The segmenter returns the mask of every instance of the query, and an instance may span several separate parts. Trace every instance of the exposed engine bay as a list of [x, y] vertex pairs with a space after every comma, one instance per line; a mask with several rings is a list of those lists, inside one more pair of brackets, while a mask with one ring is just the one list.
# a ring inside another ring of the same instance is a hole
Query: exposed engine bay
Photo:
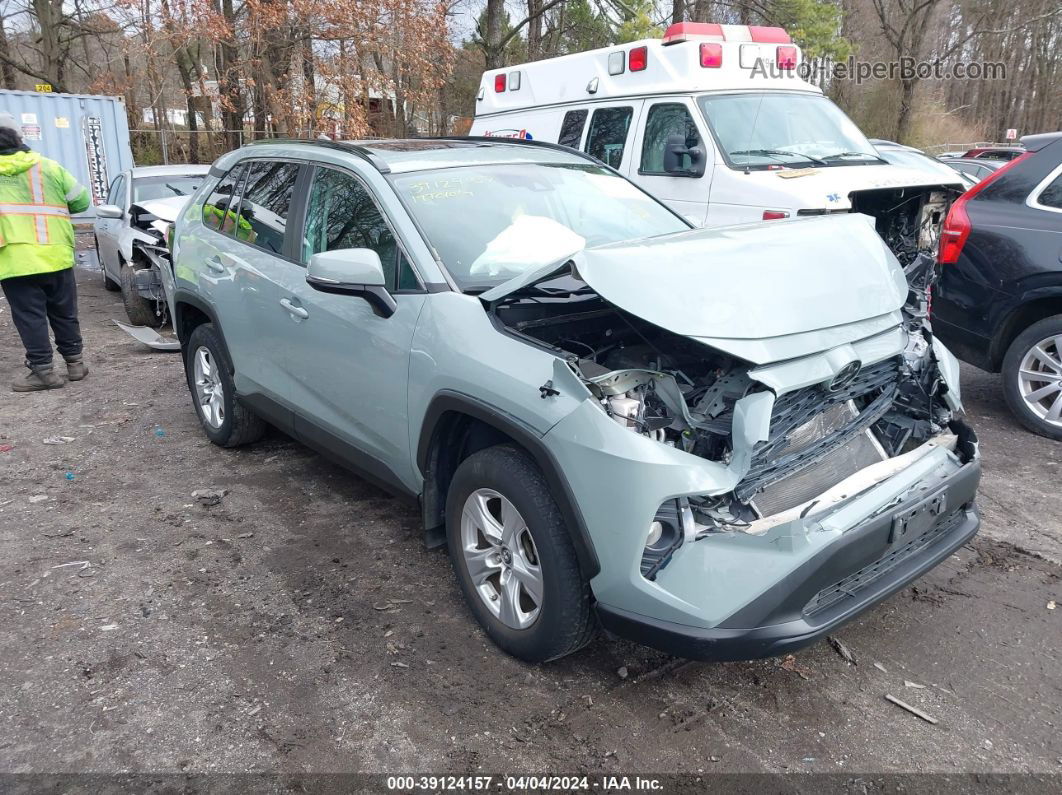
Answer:
[[931, 291], [937, 277], [936, 260], [943, 223], [952, 202], [959, 194], [954, 188], [942, 187], [936, 188], [898, 188], [853, 192], [852, 197], [852, 211], [874, 217], [876, 231], [897, 258], [913, 291], [909, 303], [919, 318], [924, 317]]
[[[770, 390], [749, 376], [750, 364], [686, 337], [655, 326], [603, 300], [572, 273], [524, 288], [491, 305], [494, 318], [511, 333], [547, 349], [565, 360], [612, 420], [631, 432], [711, 461], [728, 464], [735, 452], [732, 436], [736, 403], [746, 395]], [[841, 372], [832, 381], [782, 393], [775, 398], [768, 438], [755, 446], [749, 469], [731, 493], [683, 500], [680, 510], [691, 510], [696, 523], [710, 531], [747, 530], [757, 522], [802, 505], [860, 471], [909, 452], [933, 438], [947, 435], [952, 413], [943, 397], [948, 390], [933, 356], [931, 331], [923, 322], [925, 306], [922, 301], [906, 310], [908, 345], [903, 354]], [[917, 256], [912, 263], [926, 268], [926, 258]]]

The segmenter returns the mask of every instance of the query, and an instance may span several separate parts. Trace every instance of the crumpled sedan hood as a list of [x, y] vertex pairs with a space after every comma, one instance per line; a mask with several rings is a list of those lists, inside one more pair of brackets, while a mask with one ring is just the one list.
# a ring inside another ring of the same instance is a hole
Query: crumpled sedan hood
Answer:
[[[815, 335], [825, 347], [881, 331], [899, 322], [898, 312], [907, 298], [908, 287], [900, 265], [873, 228], [873, 219], [854, 213], [687, 232], [587, 249], [557, 263], [516, 277], [480, 296], [491, 302], [559, 271], [570, 261], [580, 279], [610, 303], [664, 329], [697, 339], [753, 360], [777, 360], [817, 346], [807, 333], [852, 326], [851, 333]], [[757, 342], [784, 337], [772, 346], [775, 356]], [[755, 356], [745, 356], [741, 350], [758, 351]]]
[[182, 210], [188, 203], [192, 197], [185, 195], [136, 202], [136, 205], [162, 221], [174, 222]]

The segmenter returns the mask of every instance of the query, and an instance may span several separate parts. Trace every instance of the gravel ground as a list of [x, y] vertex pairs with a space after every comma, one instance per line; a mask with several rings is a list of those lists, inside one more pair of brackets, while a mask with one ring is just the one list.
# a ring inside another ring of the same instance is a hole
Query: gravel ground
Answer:
[[[825, 641], [790, 658], [731, 664], [690, 663], [604, 637], [570, 658], [545, 666], [526, 666], [498, 652], [474, 624], [462, 602], [445, 552], [424, 550], [414, 511], [276, 432], [249, 449], [223, 450], [206, 443], [192, 411], [178, 355], [150, 352], [110, 323], [125, 316], [118, 295], [103, 291], [99, 274], [79, 269], [82, 319], [91, 376], [62, 390], [35, 395], [0, 394], [0, 471], [0, 772], [158, 771], [451, 772], [941, 771], [1062, 772], [1062, 667], [1058, 655], [1062, 594], [1062, 493], [1058, 487], [1062, 446], [1022, 431], [1006, 412], [994, 376], [966, 370], [967, 409], [984, 443], [983, 532], [941, 567], [837, 633], [858, 663], [850, 665]], [[7, 306], [0, 299], [0, 387], [22, 374], [21, 352]], [[219, 505], [205, 507], [190, 495], [205, 487], [229, 490]], [[885, 700], [894, 694], [940, 721], [932, 726]], [[56, 436], [73, 437], [63, 445], [42, 443]]]

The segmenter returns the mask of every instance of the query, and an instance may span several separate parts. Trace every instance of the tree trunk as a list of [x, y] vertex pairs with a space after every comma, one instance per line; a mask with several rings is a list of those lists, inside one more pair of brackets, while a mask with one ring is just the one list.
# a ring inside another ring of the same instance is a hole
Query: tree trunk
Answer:
[[684, 21], [686, 4], [684, 0], [673, 0], [672, 7], [672, 13], [671, 18], [672, 24], [677, 24]]
[[176, 49], [174, 55], [186, 101], [187, 123], [189, 138], [189, 148], [188, 152], [189, 162], [199, 164], [199, 147], [198, 120], [196, 115], [195, 86], [195, 81], [193, 73], [194, 62], [186, 47]]
[[543, 0], [527, 0], [528, 17], [527, 36], [527, 61], [533, 61], [540, 58], [542, 50], [543, 27], [542, 8]]
[[63, 24], [62, 5], [64, 0], [31, 0], [30, 6], [32, 15], [37, 22], [40, 41], [40, 53], [42, 74], [56, 92], [64, 92], [66, 88], [63, 83], [64, 69], [62, 48], [60, 40], [60, 34]]
[[505, 14], [505, 5], [504, 0], [486, 0], [486, 29], [483, 33], [486, 67], [487, 71], [505, 66], [504, 47], [500, 44], [503, 37]]
[[233, 0], [215, 0], [218, 4], [215, 9], [225, 18], [228, 30], [218, 49], [217, 70], [220, 96], [222, 100], [222, 117], [226, 149], [236, 149], [242, 145], [244, 108], [240, 79], [239, 51], [235, 43], [236, 29], [236, 17]]
[[6, 20], [0, 16], [0, 78], [2, 76], [3, 88], [9, 90], [14, 90], [16, 86], [15, 70], [9, 61], [10, 57], [10, 50], [6, 33]]
[[306, 120], [306, 132], [308, 137], [312, 137], [317, 129], [317, 120], [316, 81], [313, 48], [313, 41], [308, 29], [305, 29], [302, 44], [301, 61], [304, 84], [304, 93], [307, 105]]
[[905, 143], [909, 136], [913, 115], [913, 108], [915, 91], [917, 87], [917, 80], [913, 79], [901, 80], [901, 90], [900, 103], [895, 128], [895, 140], [900, 143]]

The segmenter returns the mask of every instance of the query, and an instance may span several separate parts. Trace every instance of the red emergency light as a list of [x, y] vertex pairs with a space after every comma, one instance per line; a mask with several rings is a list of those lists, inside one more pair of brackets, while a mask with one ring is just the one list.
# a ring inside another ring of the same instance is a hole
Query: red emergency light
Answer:
[[628, 54], [628, 70], [632, 72], [641, 71], [645, 70], [647, 66], [648, 51], [646, 46], [642, 46], [631, 49]]
[[706, 68], [718, 68], [722, 66], [723, 56], [723, 48], [721, 43], [711, 42], [705, 42], [700, 44], [700, 66]]
[[503, 93], [506, 89], [506, 78], [505, 74], [497, 74], [494, 79], [494, 90], [498, 93]]
[[776, 65], [779, 70], [792, 70], [797, 67], [798, 53], [796, 46], [787, 45], [777, 47], [776, 56]]
[[784, 29], [779, 27], [757, 26], [749, 25], [749, 31], [752, 42], [761, 43], [790, 44], [792, 41], [789, 35]]
[[721, 25], [716, 23], [682, 22], [673, 24], [666, 29], [662, 41], [664, 45], [683, 42], [695, 37], [713, 37], [723, 40], [725, 36]]

